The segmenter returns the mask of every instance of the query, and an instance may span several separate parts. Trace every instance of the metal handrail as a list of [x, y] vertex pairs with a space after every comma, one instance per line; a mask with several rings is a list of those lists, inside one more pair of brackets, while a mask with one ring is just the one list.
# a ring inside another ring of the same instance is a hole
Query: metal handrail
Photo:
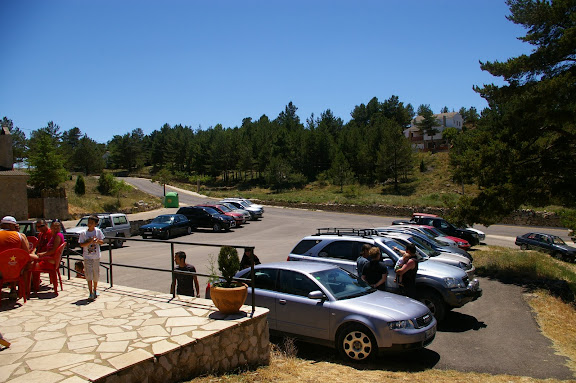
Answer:
[[[205, 243], [194, 243], [168, 240], [146, 239], [119, 237], [107, 237], [103, 240], [108, 244], [109, 262], [100, 262], [100, 265], [106, 269], [107, 273], [107, 282], [113, 288], [113, 270], [114, 266], [139, 269], [151, 271], [167, 272], [171, 272], [172, 276], [172, 283], [175, 284], [175, 274], [189, 274], [203, 277], [223, 279], [220, 275], [204, 274], [195, 272], [175, 270], [174, 263], [174, 245], [196, 246], [217, 247], [228, 246], [243, 249], [254, 249], [254, 246], [236, 245], [209, 244]], [[166, 244], [170, 244], [171, 250], [171, 270], [141, 266], [121, 264], [113, 262], [113, 240], [145, 242], [152, 242]], [[254, 260], [252, 257], [251, 271], [251, 279], [239, 278], [233, 278], [235, 280], [249, 283], [252, 290], [251, 297], [251, 303], [252, 309], [251, 318], [254, 314], [255, 310], [255, 295], [254, 291], [255, 285]], [[68, 280], [70, 280], [70, 259], [79, 259], [69, 255], [81, 255], [67, 246], [65, 250], [67, 261], [67, 266], [63, 266], [68, 269]], [[172, 294], [174, 300], [176, 295], [175, 290]]]

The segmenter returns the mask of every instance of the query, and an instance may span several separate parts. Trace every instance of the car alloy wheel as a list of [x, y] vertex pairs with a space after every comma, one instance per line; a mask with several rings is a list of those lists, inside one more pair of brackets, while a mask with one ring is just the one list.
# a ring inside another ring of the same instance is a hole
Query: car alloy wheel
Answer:
[[528, 250], [528, 246], [525, 244], [521, 244], [520, 247], [521, 250]]
[[163, 239], [166, 240], [168, 240], [170, 237], [170, 230], [168, 229], [163, 235]]
[[376, 349], [377, 347], [375, 339], [369, 330], [363, 326], [359, 325], [351, 325], [341, 332], [338, 343], [341, 354], [346, 358], [352, 361], [359, 362], [366, 361], [376, 354]]
[[189, 225], [187, 228], [187, 235], [190, 235], [192, 231], [192, 229]]
[[221, 227], [219, 223], [214, 223], [213, 227], [212, 228], [214, 232], [218, 232], [221, 231]]

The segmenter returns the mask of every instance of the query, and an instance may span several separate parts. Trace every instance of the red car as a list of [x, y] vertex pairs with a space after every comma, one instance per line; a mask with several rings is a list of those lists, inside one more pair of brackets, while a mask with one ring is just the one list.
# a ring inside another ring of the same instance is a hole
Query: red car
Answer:
[[195, 205], [197, 206], [206, 207], [210, 207], [222, 214], [229, 216], [234, 219], [236, 223], [236, 227], [238, 227], [246, 222], [245, 218], [244, 217], [241, 213], [234, 212], [226, 206], [218, 204], [208, 204], [204, 205]]

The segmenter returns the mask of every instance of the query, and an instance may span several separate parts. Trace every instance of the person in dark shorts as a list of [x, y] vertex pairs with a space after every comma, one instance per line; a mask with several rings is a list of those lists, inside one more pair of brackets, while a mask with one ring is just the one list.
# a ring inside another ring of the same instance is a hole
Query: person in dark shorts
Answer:
[[[176, 273], [169, 293], [174, 294], [174, 290], [179, 295], [185, 295], [200, 298], [198, 277], [196, 275], [188, 274], [182, 274]], [[174, 261], [176, 265], [175, 270], [181, 271], [196, 272], [195, 267], [186, 263], [186, 254], [182, 251], [175, 252]]]
[[370, 262], [363, 267], [362, 274], [361, 278], [372, 287], [379, 290], [385, 290], [387, 275], [387, 268], [381, 260], [381, 253], [379, 247], [372, 247], [369, 251]]

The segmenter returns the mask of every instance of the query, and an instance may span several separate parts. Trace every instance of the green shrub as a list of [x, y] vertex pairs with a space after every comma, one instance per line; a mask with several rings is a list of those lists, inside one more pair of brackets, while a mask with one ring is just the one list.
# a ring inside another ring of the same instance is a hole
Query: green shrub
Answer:
[[115, 193], [117, 186], [117, 182], [114, 176], [110, 173], [104, 173], [100, 175], [98, 182], [98, 186], [97, 188], [101, 195], [112, 195]]
[[77, 178], [74, 188], [74, 191], [76, 195], [82, 196], [85, 194], [86, 190], [85, 181], [83, 176], [81, 175], [80, 174]]

